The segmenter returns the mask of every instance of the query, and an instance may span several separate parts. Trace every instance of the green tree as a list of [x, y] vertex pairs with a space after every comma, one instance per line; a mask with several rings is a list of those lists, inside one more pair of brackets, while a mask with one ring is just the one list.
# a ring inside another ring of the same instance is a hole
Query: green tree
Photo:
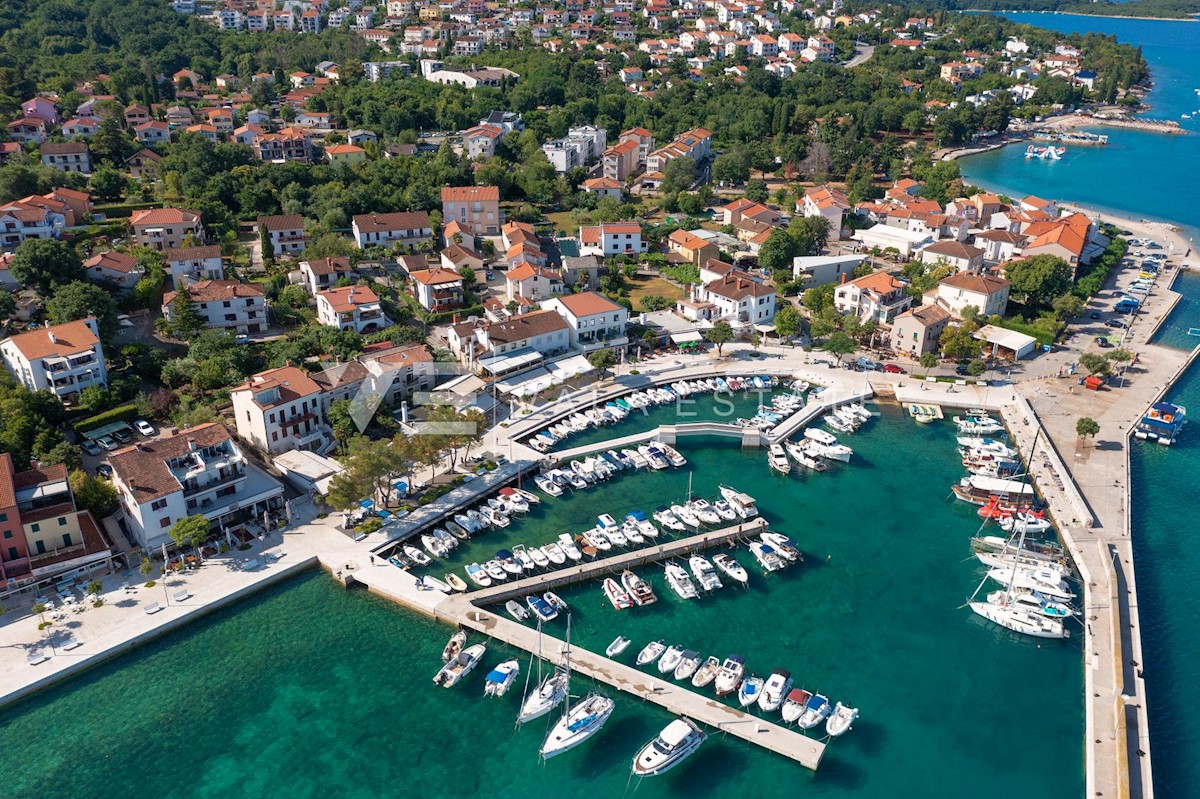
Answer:
[[102, 341], [109, 341], [116, 335], [118, 328], [118, 309], [111, 293], [94, 284], [83, 281], [76, 281], [61, 286], [55, 289], [53, 295], [46, 303], [47, 316], [53, 324], [62, 324], [92, 316], [96, 318], [99, 335]]
[[752, 201], [762, 203], [766, 201], [768, 197], [768, 188], [765, 181], [758, 179], [747, 181], [744, 192], [746, 198]]
[[1084, 300], [1073, 293], [1068, 292], [1054, 299], [1051, 307], [1060, 319], [1066, 319], [1079, 316], [1085, 310], [1086, 304]]
[[606, 348], [593, 351], [587, 355], [588, 362], [594, 367], [601, 370], [610, 368], [616, 364], [616, 358], [611, 349]]
[[955, 359], [967, 358], [978, 354], [981, 350], [981, 343], [973, 337], [971, 328], [966, 324], [948, 326], [941, 334], [939, 342], [943, 355], [948, 358]]
[[1117, 348], [1109, 351], [1105, 354], [1106, 359], [1113, 363], [1123, 364], [1131, 362], [1134, 357], [1132, 352], [1125, 348]]
[[204, 328], [205, 320], [194, 307], [189, 287], [185, 285], [180, 287], [171, 303], [171, 318], [170, 327], [172, 335], [176, 338], [183, 340], [187, 340], [197, 335]]
[[89, 187], [99, 200], [114, 201], [121, 199], [127, 189], [128, 181], [124, 174], [112, 166], [102, 165], [93, 172], [89, 180]]
[[1105, 355], [1098, 353], [1089, 353], [1080, 354], [1078, 361], [1091, 375], [1097, 375], [1106, 376], [1111, 373], [1111, 362]]
[[351, 399], [340, 399], [332, 401], [326, 415], [333, 433], [334, 438], [344, 445], [358, 430], [357, 424], [354, 420], [351, 413], [353, 405]]
[[169, 531], [169, 535], [178, 547], [198, 547], [207, 541], [210, 535], [211, 523], [209, 519], [202, 515], [194, 514], [181, 519], [173, 524]]
[[723, 345], [734, 339], [734, 334], [732, 328], [728, 322], [724, 320], [718, 320], [713, 326], [704, 333], [705, 340], [716, 345], [719, 358], [722, 354]]
[[792, 265], [792, 259], [797, 253], [795, 240], [787, 231], [780, 229], [773, 230], [760, 247], [758, 255], [758, 262], [761, 267], [771, 272], [781, 269], [790, 269]]
[[787, 301], [778, 306], [774, 319], [774, 324], [777, 334], [783, 339], [791, 339], [799, 332], [801, 324], [800, 314], [791, 302]]
[[100, 521], [116, 512], [119, 508], [119, 498], [116, 490], [109, 482], [88, 474], [79, 468], [70, 473], [69, 483], [78, 506], [91, 512], [96, 521]]
[[968, 374], [977, 377], [982, 375], [986, 370], [986, 363], [980, 358], [975, 358], [970, 361], [967, 366]]
[[842, 331], [838, 331], [829, 336], [825, 343], [824, 347], [826, 351], [835, 356], [837, 363], [840, 364], [843, 357], [856, 351], [857, 347], [856, 341], [849, 335]]
[[1080, 417], [1076, 423], [1076, 428], [1077, 436], [1090, 438], [1095, 436], [1100, 430], [1099, 424], [1092, 417]]
[[1012, 284], [1013, 293], [1023, 296], [1025, 304], [1048, 306], [1057, 298], [1068, 292], [1071, 288], [1072, 276], [1072, 269], [1065, 260], [1051, 255], [1038, 255], [1031, 258], [1010, 263], [1005, 270], [1006, 277]]
[[696, 162], [688, 156], [680, 156], [669, 161], [663, 171], [663, 180], [660, 187], [663, 194], [676, 194], [691, 187], [696, 178]]
[[931, 369], [937, 366], [939, 359], [933, 352], [925, 352], [920, 355], [919, 362], [922, 367], [926, 369]]
[[12, 277], [23, 285], [35, 287], [45, 294], [56, 286], [87, 279], [81, 260], [75, 250], [63, 242], [51, 239], [27, 239], [18, 246], [9, 267]]
[[801, 297], [801, 304], [813, 313], [818, 314], [828, 308], [833, 308], [836, 284], [829, 283], [805, 290]]

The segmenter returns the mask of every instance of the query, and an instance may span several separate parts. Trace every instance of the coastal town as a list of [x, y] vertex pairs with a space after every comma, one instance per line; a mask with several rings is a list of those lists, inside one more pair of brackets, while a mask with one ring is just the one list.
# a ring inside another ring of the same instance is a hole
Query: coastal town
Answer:
[[[138, 0], [136, 11], [164, 36], [156, 49], [118, 21], [106, 49], [0, 63], [0, 317], [0, 399], [0, 704], [8, 705], [316, 566], [343, 588], [363, 587], [408, 612], [449, 624], [442, 664], [408, 663], [443, 688], [476, 682], [487, 697], [521, 696], [518, 723], [550, 719], [537, 755], [545, 761], [587, 741], [625, 703], [653, 704], [661, 733], [628, 755], [641, 779], [671, 771], [718, 734], [814, 771], [855, 745], [854, 724], [887, 712], [804, 680], [802, 663], [748, 662], [725, 641], [676, 641], [668, 624], [646, 641], [619, 627], [592, 628], [597, 607], [636, 617], [646, 605], [744, 604], [735, 587], [774, 593], [823, 566], [782, 500], [847, 480], [871, 461], [877, 428], [938, 431], [959, 476], [928, 494], [972, 509], [962, 542], [980, 582], [958, 613], [982, 624], [990, 647], [1050, 638], [1038, 646], [1082, 647], [1087, 795], [1153, 796], [1130, 531], [1130, 447], [1185, 439], [1187, 411], [1169, 392], [1195, 355], [1155, 340], [1180, 298], [1175, 279], [1200, 264], [1179, 228], [1084, 207], [1088, 199], [1004, 194], [964, 180], [956, 157], [999, 147], [1021, 147], [1034, 170], [1073, 148], [1104, 146], [1131, 131], [1185, 137], [1180, 124], [1139, 116], [1151, 76], [1139, 49], [1099, 35], [1060, 35], [990, 16], [851, 2], [622, 0], [541, 4]], [[588, 524], [567, 529], [552, 509], [581, 504]], [[11, 31], [14, 43], [52, 23], [40, 16]], [[657, 484], [669, 479], [687, 480], [683, 500]], [[588, 636], [619, 633], [606, 649]], [[59, 20], [68, 37], [84, 17]], [[137, 52], [145, 70], [120, 63]]]

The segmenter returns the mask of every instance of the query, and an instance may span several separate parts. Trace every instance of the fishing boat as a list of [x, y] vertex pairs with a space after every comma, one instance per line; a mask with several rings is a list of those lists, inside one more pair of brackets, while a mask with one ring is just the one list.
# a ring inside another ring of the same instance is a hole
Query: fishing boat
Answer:
[[513, 658], [497, 665], [485, 678], [485, 696], [501, 697], [505, 695], [513, 683], [520, 670], [519, 662]]
[[560, 613], [565, 612], [569, 609], [567, 603], [555, 593], [551, 591], [547, 591], [543, 593], [543, 598], [545, 602]]
[[653, 641], [647, 644], [639, 653], [636, 659], [637, 666], [646, 665], [654, 662], [664, 652], [666, 647], [664, 643], [661, 641]]
[[442, 653], [442, 661], [446, 663], [453, 659], [463, 648], [467, 639], [467, 632], [464, 630], [459, 630], [450, 638]]
[[516, 621], [523, 621], [529, 618], [529, 611], [516, 600], [508, 600], [505, 605], [506, 610]]
[[978, 475], [968, 475], [950, 488], [958, 499], [977, 505], [985, 505], [994, 498], [999, 502], [1014, 503], [1031, 502], [1035, 497], [1033, 486], [1017, 479], [993, 477]]
[[632, 607], [633, 603], [629, 595], [614, 578], [609, 577], [604, 580], [602, 588], [605, 595], [615, 609], [620, 610]]
[[786, 562], [771, 546], [760, 541], [752, 541], [749, 545], [750, 550], [761, 566], [769, 572], [779, 571], [786, 567]]
[[488, 587], [492, 584], [492, 580], [483, 566], [476, 562], [465, 567], [466, 574], [470, 580], [480, 587]]
[[675, 767], [697, 750], [708, 736], [694, 723], [685, 718], [677, 718], [668, 724], [656, 738], [645, 745], [634, 757], [631, 770], [634, 775], [640, 777], [656, 776], [665, 773]]
[[687, 527], [696, 528], [701, 527], [701, 522], [698, 516], [693, 513], [690, 508], [680, 504], [673, 504], [670, 509], [674, 516], [684, 523]]
[[850, 730], [851, 726], [858, 716], [858, 709], [849, 707], [838, 701], [832, 713], [826, 720], [826, 731], [829, 736], [836, 737], [841, 735]]
[[713, 556], [712, 560], [715, 565], [731, 579], [744, 585], [748, 583], [748, 574], [745, 568], [740, 565], [733, 557], [724, 553], [719, 553]]
[[610, 717], [615, 706], [614, 700], [593, 691], [574, 705], [569, 707], [556, 724], [552, 727], [542, 745], [540, 753], [544, 759], [549, 759], [580, 745], [600, 730]]
[[739, 655], [730, 655], [722, 664], [716, 675], [714, 682], [715, 691], [717, 696], [723, 696], [738, 690], [745, 672], [744, 658]]
[[768, 531], [760, 534], [760, 538], [764, 544], [771, 546], [777, 553], [789, 562], [795, 562], [802, 559], [802, 554], [789, 537], [783, 534]]
[[701, 590], [708, 592], [721, 588], [722, 584], [713, 566], [707, 559], [700, 555], [692, 555], [688, 561], [689, 567]]
[[762, 686], [762, 691], [757, 700], [759, 707], [766, 712], [772, 713], [779, 709], [785, 700], [792, 686], [793, 681], [789, 671], [779, 669], [775, 669]]
[[810, 692], [800, 689], [794, 688], [789, 692], [782, 709], [781, 713], [784, 721], [790, 723], [795, 723], [800, 719], [806, 708], [807, 703], [812, 696]]
[[655, 512], [653, 516], [654, 520], [668, 529], [675, 531], [685, 531], [687, 527], [670, 509], [664, 506], [660, 506]]
[[682, 681], [690, 679], [700, 666], [701, 660], [700, 655], [695, 650], [684, 650], [681, 655], [680, 660], [673, 673], [674, 679]]
[[631, 644], [631, 639], [619, 635], [605, 650], [607, 656], [611, 658], [620, 654]]
[[452, 590], [456, 592], [464, 592], [468, 590], [468, 586], [466, 582], [456, 574], [450, 573], [445, 573], [444, 578], [445, 582], [449, 585]]
[[821, 723], [831, 713], [831, 707], [826, 697], [817, 694], [811, 696], [805, 705], [804, 711], [798, 720], [798, 725], [803, 729], [810, 729]]
[[549, 675], [531, 692], [525, 697], [517, 719], [519, 723], [525, 723], [545, 715], [555, 708], [567, 697], [568, 687], [568, 676], [566, 671], [557, 668]]
[[683, 650], [681, 646], [673, 645], [667, 648], [658, 660], [657, 667], [660, 673], [672, 673], [679, 664], [682, 658]]
[[668, 584], [681, 599], [693, 599], [698, 597], [698, 591], [685, 570], [675, 562], [667, 562], [664, 567], [665, 576]]
[[639, 606], [653, 604], [657, 598], [649, 582], [627, 569], [621, 574], [621, 583], [635, 603]]
[[748, 707], [756, 703], [759, 699], [764, 683], [763, 677], [752, 676], [743, 680], [738, 692], [738, 698], [739, 704], [743, 707]]
[[528, 607], [541, 621], [546, 622], [554, 620], [558, 615], [558, 610], [552, 606], [544, 599], [535, 595], [525, 596], [525, 600]]
[[461, 651], [442, 667], [432, 680], [438, 685], [447, 688], [453, 687], [474, 669], [486, 652], [486, 645], [481, 643], [467, 647]]
[[768, 454], [768, 464], [774, 470], [783, 474], [789, 474], [791, 469], [791, 464], [786, 455], [784, 448], [779, 444], [770, 444]]

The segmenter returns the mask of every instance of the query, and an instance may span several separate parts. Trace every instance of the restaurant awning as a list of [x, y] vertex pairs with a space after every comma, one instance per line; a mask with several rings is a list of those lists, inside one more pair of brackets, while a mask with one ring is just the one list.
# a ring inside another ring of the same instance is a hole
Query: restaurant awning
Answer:
[[480, 366], [486, 372], [493, 375], [501, 375], [510, 373], [522, 368], [538, 363], [542, 360], [542, 354], [532, 349], [524, 349], [508, 355], [480, 359]]
[[689, 342], [699, 342], [703, 340], [703, 335], [698, 331], [690, 331], [679, 333], [672, 333], [669, 338], [676, 344], [683, 344]]

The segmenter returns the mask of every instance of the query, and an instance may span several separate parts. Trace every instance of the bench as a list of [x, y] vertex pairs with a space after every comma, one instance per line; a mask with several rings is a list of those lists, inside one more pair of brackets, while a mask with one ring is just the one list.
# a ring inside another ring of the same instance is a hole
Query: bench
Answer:
[[70, 635], [63, 644], [60, 645], [60, 648], [68, 651], [79, 647], [83, 644], [76, 639], [74, 635]]
[[171, 597], [178, 603], [182, 602], [188, 599], [192, 596], [191, 591], [185, 588], [175, 592]]
[[250, 559], [243, 564], [243, 570], [250, 570], [257, 569], [259, 565], [259, 561], [256, 559]]
[[158, 604], [157, 602], [153, 602], [144, 606], [144, 612], [148, 615], [152, 615], [163, 610], [163, 607]]
[[30, 665], [38, 665], [49, 660], [51, 657], [44, 652], [45, 651], [37, 650], [30, 653], [27, 658], [27, 663]]

